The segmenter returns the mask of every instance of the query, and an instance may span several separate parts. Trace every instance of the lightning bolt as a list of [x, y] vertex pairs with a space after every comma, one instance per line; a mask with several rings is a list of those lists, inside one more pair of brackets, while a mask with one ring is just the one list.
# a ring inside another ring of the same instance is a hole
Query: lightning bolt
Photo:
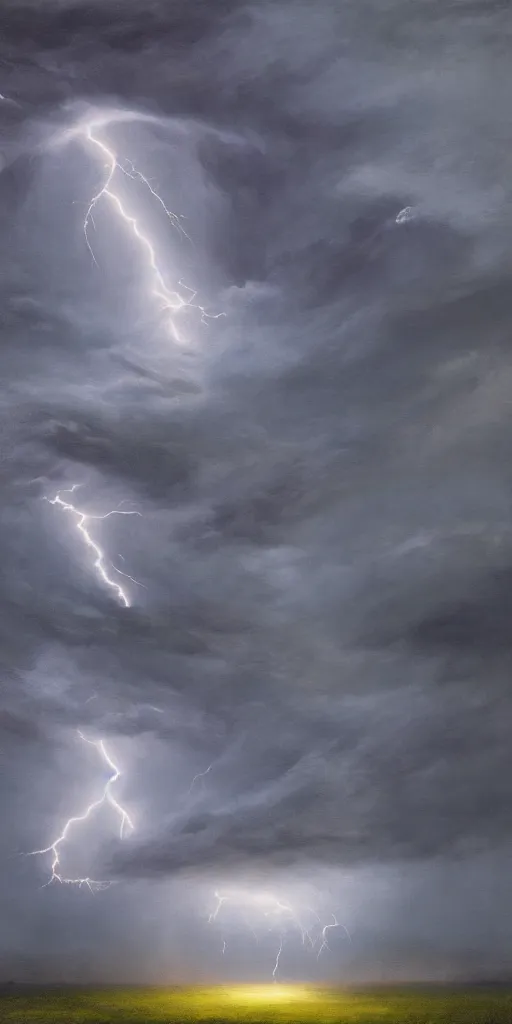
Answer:
[[217, 901], [217, 905], [212, 913], [211, 912], [208, 919], [208, 923], [214, 922], [217, 918], [219, 912], [223, 904], [229, 897], [225, 896], [221, 896], [218, 892], [215, 892], [214, 895]]
[[339, 923], [335, 915], [332, 913], [333, 923], [325, 925], [322, 930], [321, 935], [322, 940], [317, 955], [318, 960], [324, 949], [329, 950], [327, 935], [328, 930], [338, 928], [342, 928], [345, 932], [350, 942], [351, 941], [351, 937], [345, 925]]
[[279, 947], [277, 951], [274, 968], [272, 972], [273, 981], [277, 981], [277, 974], [279, 966], [279, 963], [283, 948], [283, 944], [284, 940], [283, 936], [281, 935]]
[[134, 824], [127, 810], [117, 801], [112, 792], [112, 788], [121, 777], [121, 772], [108, 752], [103, 740], [92, 740], [86, 737], [81, 731], [77, 730], [78, 735], [82, 741], [94, 747], [98, 752], [111, 773], [99, 798], [89, 804], [82, 813], [71, 817], [67, 820], [61, 832], [57, 837], [48, 847], [29, 852], [28, 856], [43, 856], [52, 853], [51, 870], [50, 877], [43, 888], [54, 882], [81, 887], [85, 886], [93, 893], [107, 888], [113, 883], [106, 881], [98, 881], [88, 877], [69, 878], [62, 874], [60, 855], [61, 848], [66, 842], [73, 827], [86, 821], [101, 807], [108, 804], [119, 819], [119, 838], [124, 839], [127, 829], [134, 830]]
[[[115, 509], [108, 512], [103, 515], [91, 515], [79, 509], [72, 503], [61, 498], [62, 493], [73, 494], [79, 485], [75, 484], [70, 488], [60, 492], [53, 499], [45, 498], [51, 505], [60, 507], [63, 511], [68, 512], [76, 517], [76, 527], [80, 534], [86, 547], [90, 550], [93, 556], [93, 565], [100, 580], [113, 590], [119, 600], [126, 608], [130, 607], [130, 599], [124, 588], [109, 575], [106, 566], [106, 556], [98, 543], [94, 541], [86, 524], [91, 520], [104, 520], [113, 515], [141, 515], [141, 512]], [[111, 563], [112, 570], [137, 583], [132, 577], [118, 569]]]
[[203, 771], [198, 773], [194, 776], [192, 780], [188, 791], [187, 792], [186, 796], [189, 797], [196, 781], [205, 777], [212, 770], [213, 766], [213, 762]]
[[204, 307], [195, 302], [198, 293], [179, 279], [175, 288], [169, 286], [157, 254], [155, 244], [140, 225], [138, 217], [128, 210], [116, 183], [121, 176], [142, 185], [158, 205], [173, 228], [190, 241], [189, 237], [184, 230], [179, 216], [167, 208], [163, 199], [144, 175], [128, 160], [120, 161], [115, 152], [97, 133], [103, 128], [108, 127], [109, 119], [91, 121], [85, 124], [79, 133], [104, 164], [105, 176], [103, 183], [89, 203], [83, 223], [83, 229], [87, 247], [95, 264], [96, 260], [90, 239], [90, 227], [95, 228], [94, 216], [101, 203], [107, 201], [117, 216], [123, 221], [136, 244], [146, 276], [150, 297], [159, 304], [161, 311], [168, 313], [170, 333], [178, 344], [187, 343], [177, 329], [175, 316], [185, 309], [195, 309], [200, 315], [201, 322], [207, 324], [209, 320], [225, 316], [223, 312], [214, 314], [208, 313]]
[[[107, 203], [126, 228], [139, 254], [143, 270], [141, 285], [148, 290], [150, 298], [158, 303], [161, 311], [168, 314], [171, 335], [178, 344], [185, 341], [178, 331], [176, 317], [182, 310], [191, 309], [198, 311], [202, 323], [224, 316], [224, 312], [212, 314], [196, 302], [197, 292], [179, 279], [173, 288], [167, 283], [166, 274], [160, 262], [155, 244], [146, 230], [141, 226], [139, 217], [128, 208], [118, 185], [122, 179], [143, 187], [174, 229], [190, 241], [179, 216], [168, 208], [164, 200], [144, 174], [129, 160], [120, 160], [112, 147], [102, 136], [113, 122], [136, 120], [152, 122], [154, 118], [128, 113], [115, 112], [97, 119], [77, 122], [60, 137], [66, 142], [79, 138], [103, 164], [105, 171], [103, 182], [88, 204], [83, 224], [85, 242], [93, 260], [97, 264], [90, 238], [90, 230], [96, 228], [95, 216]], [[110, 561], [108, 571], [105, 553], [91, 535], [87, 523], [93, 519], [104, 519], [113, 514], [133, 515], [141, 513], [113, 510], [102, 516], [91, 516], [61, 497], [60, 492], [49, 502], [76, 516], [76, 524], [85, 544], [92, 554], [94, 567], [101, 581], [114, 592], [119, 602], [127, 608], [131, 604], [129, 594], [116, 577], [121, 576], [139, 586], [145, 586]], [[72, 494], [78, 485], [74, 486], [64, 493]]]

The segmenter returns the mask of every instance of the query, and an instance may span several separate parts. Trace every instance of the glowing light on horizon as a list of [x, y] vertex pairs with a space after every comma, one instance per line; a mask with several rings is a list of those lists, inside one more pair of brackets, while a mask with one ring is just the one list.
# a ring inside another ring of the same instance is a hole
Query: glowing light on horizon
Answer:
[[263, 984], [259, 985], [245, 985], [231, 986], [224, 991], [227, 998], [231, 1001], [241, 1003], [258, 1003], [304, 1001], [313, 1001], [321, 998], [320, 994], [314, 989], [301, 984]]

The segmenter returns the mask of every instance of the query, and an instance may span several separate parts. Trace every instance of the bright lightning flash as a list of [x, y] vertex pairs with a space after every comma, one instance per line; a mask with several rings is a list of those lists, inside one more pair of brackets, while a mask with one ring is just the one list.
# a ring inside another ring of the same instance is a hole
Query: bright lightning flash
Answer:
[[[93, 539], [86, 524], [91, 520], [103, 520], [113, 515], [141, 515], [141, 512], [115, 509], [108, 512], [103, 515], [90, 515], [77, 508], [74, 504], [61, 498], [62, 493], [72, 494], [76, 489], [78, 485], [58, 493], [53, 499], [46, 499], [51, 505], [58, 506], [64, 511], [71, 513], [76, 519], [76, 526], [87, 548], [92, 552], [94, 569], [99, 577], [116, 595], [118, 599], [126, 608], [130, 607], [130, 599], [124, 588], [109, 575], [106, 566], [106, 557], [104, 552], [98, 544]], [[113, 570], [120, 575], [126, 577], [136, 584], [141, 585], [132, 577], [118, 569], [110, 562]]]
[[125, 225], [135, 241], [143, 263], [150, 296], [159, 303], [161, 310], [169, 315], [169, 324], [171, 335], [178, 344], [183, 344], [187, 341], [179, 334], [174, 317], [185, 309], [194, 309], [199, 312], [201, 322], [207, 324], [208, 320], [220, 317], [223, 313], [211, 314], [194, 301], [198, 293], [179, 280], [176, 288], [169, 287], [157, 256], [155, 245], [149, 236], [140, 226], [139, 219], [128, 210], [116, 184], [118, 178], [122, 176], [139, 183], [146, 189], [175, 229], [188, 238], [182, 226], [180, 217], [168, 209], [164, 201], [145, 176], [129, 161], [120, 162], [114, 150], [98, 136], [98, 132], [109, 125], [110, 119], [86, 122], [79, 133], [94, 150], [105, 166], [105, 178], [101, 187], [89, 202], [83, 225], [84, 233], [87, 246], [95, 263], [95, 257], [90, 240], [90, 226], [95, 227], [94, 217], [101, 203], [106, 200]]
[[105, 805], [110, 807], [119, 820], [119, 836], [122, 840], [126, 834], [126, 830], [132, 831], [135, 827], [128, 812], [115, 798], [112, 792], [112, 788], [121, 776], [120, 770], [108, 752], [103, 740], [98, 741], [89, 739], [83, 735], [81, 731], [77, 730], [79, 736], [82, 741], [94, 747], [100, 754], [103, 761], [111, 771], [109, 778], [100, 797], [89, 804], [81, 814], [70, 817], [65, 824], [60, 834], [48, 847], [38, 850], [32, 851], [29, 856], [52, 854], [51, 875], [44, 887], [54, 882], [81, 887], [86, 886], [92, 892], [99, 891], [109, 887], [111, 882], [94, 880], [89, 877], [73, 878], [62, 875], [60, 856], [61, 848], [66, 842], [73, 827], [88, 820], [96, 810]]
[[329, 923], [322, 927], [321, 921], [317, 913], [309, 906], [294, 906], [291, 902], [278, 898], [270, 893], [243, 889], [224, 892], [214, 891], [216, 904], [208, 919], [209, 923], [215, 923], [224, 907], [231, 905], [239, 909], [250, 912], [252, 921], [255, 914], [261, 917], [271, 931], [279, 930], [279, 940], [272, 975], [275, 982], [277, 978], [286, 935], [290, 928], [296, 930], [301, 936], [302, 945], [308, 944], [313, 952], [318, 945], [317, 960], [324, 950], [329, 950], [327, 935], [329, 929], [342, 928], [350, 941], [350, 936], [345, 926], [340, 924], [334, 914], [332, 914], [333, 923]]
[[[137, 120], [151, 122], [154, 118], [118, 111], [86, 121], [79, 121], [60, 138], [67, 144], [72, 139], [81, 139], [97, 158], [102, 161], [105, 171], [103, 182], [88, 204], [83, 224], [83, 229], [86, 243], [95, 264], [96, 260], [90, 239], [90, 229], [96, 227], [95, 218], [107, 203], [127, 230], [140, 257], [143, 270], [141, 284], [151, 297], [169, 317], [170, 330], [175, 342], [182, 344], [185, 340], [177, 330], [176, 317], [182, 310], [196, 309], [203, 324], [226, 314], [210, 314], [195, 301], [197, 292], [179, 280], [174, 288], [168, 285], [166, 275], [157, 255], [156, 244], [141, 226], [139, 218], [126, 205], [118, 183], [123, 179], [142, 186], [166, 218], [179, 233], [188, 239], [179, 216], [171, 211], [148, 179], [129, 160], [120, 160], [111, 145], [101, 137], [113, 122]], [[94, 567], [101, 581], [114, 592], [121, 604], [128, 608], [131, 602], [127, 592], [117, 579], [117, 575], [125, 577], [140, 586], [144, 586], [110, 562], [108, 571], [105, 553], [91, 535], [88, 526], [90, 520], [105, 519], [112, 515], [141, 515], [136, 512], [113, 510], [102, 516], [88, 515], [58, 493], [50, 502], [75, 516], [77, 528], [85, 544], [92, 554]], [[73, 494], [77, 484], [64, 493]], [[114, 579], [111, 573], [117, 574]]]

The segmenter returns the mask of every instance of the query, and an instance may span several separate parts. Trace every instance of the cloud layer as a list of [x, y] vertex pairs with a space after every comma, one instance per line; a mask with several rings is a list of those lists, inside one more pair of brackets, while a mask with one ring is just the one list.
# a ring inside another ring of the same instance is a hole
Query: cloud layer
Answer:
[[[9, 801], [15, 848], [38, 846], [68, 806], [61, 768], [74, 756], [77, 726], [120, 743], [142, 824], [131, 842], [105, 847], [102, 868], [118, 879], [173, 879], [178, 873], [323, 864], [353, 868], [482, 854], [509, 840], [510, 567], [508, 436], [510, 413], [510, 129], [504, 106], [511, 75], [500, 41], [506, 28], [499, 7], [459, 4], [453, 13], [444, 5], [283, 3], [151, 5], [61, 4], [5, 5], [2, 15], [0, 203], [3, 298], [1, 435], [3, 488], [1, 651], [4, 686], [0, 723], [19, 800], [37, 803], [29, 815]], [[149, 231], [169, 279], [198, 291], [194, 301], [219, 318], [203, 321], [197, 307], [179, 314], [185, 345], [171, 338], [137, 244], [108, 201], [94, 210], [92, 262], [81, 227], [88, 203], [101, 187], [104, 166], [73, 127], [107, 117], [102, 136], [130, 169], [132, 160], [181, 219], [182, 232], [175, 230], [139, 180], [123, 175], [123, 193]], [[130, 608], [124, 609], [98, 577], [72, 516], [44, 500], [75, 483], [82, 509], [97, 516], [117, 507], [142, 513], [94, 521], [94, 536], [111, 562], [129, 576]], [[207, 778], [187, 796], [191, 778], [211, 765]]]

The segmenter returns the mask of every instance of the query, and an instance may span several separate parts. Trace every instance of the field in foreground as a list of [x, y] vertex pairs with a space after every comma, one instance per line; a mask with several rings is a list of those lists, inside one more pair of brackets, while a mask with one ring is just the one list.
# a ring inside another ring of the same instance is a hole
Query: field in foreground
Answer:
[[229, 1022], [242, 1021], [252, 1024], [259, 1022], [350, 1022], [354, 1024], [460, 1024], [512, 1024], [512, 991], [399, 991], [391, 990], [355, 993], [276, 984], [271, 986], [243, 986], [232, 988], [165, 990], [152, 989], [58, 990], [15, 989], [0, 993], [0, 1021], [4, 1024], [110, 1024], [173, 1024], [177, 1022]]

